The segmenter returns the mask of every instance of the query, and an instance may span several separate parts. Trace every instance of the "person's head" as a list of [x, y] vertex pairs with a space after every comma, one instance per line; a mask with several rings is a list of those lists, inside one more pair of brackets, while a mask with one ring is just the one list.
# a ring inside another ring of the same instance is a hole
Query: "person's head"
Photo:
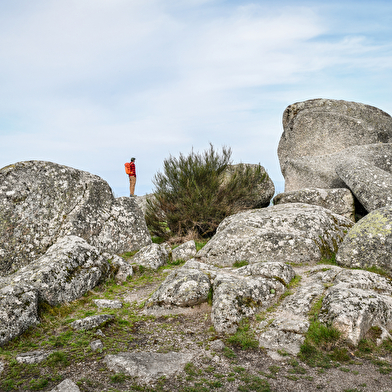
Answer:
[[132, 157], [131, 160], [131, 162], [134, 162], [136, 158]]

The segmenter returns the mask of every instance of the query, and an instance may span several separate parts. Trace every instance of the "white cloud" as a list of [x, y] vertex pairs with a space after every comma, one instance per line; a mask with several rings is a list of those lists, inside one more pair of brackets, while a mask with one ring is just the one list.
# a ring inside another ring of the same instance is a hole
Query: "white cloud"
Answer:
[[[197, 149], [207, 147], [209, 141], [218, 147], [224, 144], [232, 146], [234, 160], [262, 162], [277, 179], [281, 179], [276, 156], [276, 147], [282, 130], [280, 123], [285, 106], [295, 101], [322, 96], [346, 99], [362, 98], [369, 91], [359, 92], [366, 76], [376, 69], [387, 82], [391, 69], [391, 44], [373, 42], [358, 29], [355, 35], [340, 34], [330, 29], [337, 26], [319, 6], [281, 6], [273, 2], [238, 6], [234, 3], [210, 0], [194, 0], [190, 2], [153, 0], [67, 0], [26, 2], [17, 0], [0, 14], [0, 166], [22, 159], [47, 159], [92, 171], [103, 176], [118, 189], [123, 181], [122, 162], [137, 153], [139, 169], [143, 172], [138, 181], [146, 191], [151, 189], [150, 180], [168, 153], [188, 152], [193, 145]], [[352, 82], [361, 74], [357, 85]], [[385, 106], [392, 105], [390, 97]]]

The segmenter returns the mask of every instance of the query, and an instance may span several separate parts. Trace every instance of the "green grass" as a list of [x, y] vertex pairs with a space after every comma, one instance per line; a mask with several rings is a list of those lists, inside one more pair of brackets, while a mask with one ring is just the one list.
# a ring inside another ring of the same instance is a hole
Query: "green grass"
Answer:
[[259, 346], [259, 342], [255, 339], [254, 332], [251, 330], [249, 320], [243, 319], [240, 324], [235, 334], [234, 334], [227, 339], [227, 342], [232, 345], [241, 347], [244, 350], [252, 348], [256, 348]]
[[249, 265], [249, 262], [245, 260], [240, 260], [242, 261], [238, 261], [234, 262], [233, 267], [238, 268], [248, 265]]

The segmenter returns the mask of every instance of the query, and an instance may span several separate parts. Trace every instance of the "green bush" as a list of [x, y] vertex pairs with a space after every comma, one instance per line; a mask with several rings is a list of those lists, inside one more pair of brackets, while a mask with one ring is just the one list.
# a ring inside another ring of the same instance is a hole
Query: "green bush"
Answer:
[[174, 236], [183, 237], [189, 235], [195, 237], [203, 237], [208, 238], [214, 234], [219, 223], [226, 217], [246, 208], [241, 202], [256, 192], [257, 185], [266, 179], [266, 174], [262, 172], [260, 164], [256, 169], [239, 165], [235, 171], [229, 175], [225, 175], [231, 162], [231, 149], [223, 147], [220, 155], [210, 143], [210, 148], [201, 153], [197, 153], [192, 150], [188, 156], [182, 154], [177, 158], [171, 156], [164, 160], [163, 172], [158, 172], [154, 177], [153, 182], [155, 186], [154, 196], [147, 201], [146, 222], [153, 235], [167, 239]]

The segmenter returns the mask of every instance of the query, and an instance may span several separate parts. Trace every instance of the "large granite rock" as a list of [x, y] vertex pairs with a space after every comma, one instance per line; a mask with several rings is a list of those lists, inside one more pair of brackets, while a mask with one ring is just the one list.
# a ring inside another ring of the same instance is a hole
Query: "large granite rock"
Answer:
[[266, 208], [242, 212], [228, 217], [220, 224], [214, 237], [197, 253], [196, 257], [206, 263], [222, 266], [231, 266], [237, 261], [245, 260], [251, 263], [262, 261], [278, 261], [296, 263], [310, 262], [315, 263], [331, 253], [336, 252], [347, 231], [353, 226], [353, 222], [322, 207], [299, 203], [283, 204]]
[[287, 107], [283, 115], [283, 126], [284, 130], [278, 148], [278, 155], [282, 170], [287, 160], [308, 156], [317, 156], [335, 153], [354, 145], [361, 145], [379, 143], [392, 143], [392, 119], [388, 114], [377, 108], [365, 104], [340, 100], [322, 99], [314, 99], [306, 101], [295, 103]]
[[77, 235], [99, 249], [114, 253], [136, 250], [150, 243], [151, 239], [142, 213], [133, 199], [129, 198], [115, 199], [108, 184], [98, 176], [68, 167], [49, 162], [37, 161], [27, 161], [1, 168], [0, 174], [0, 274], [9, 274], [33, 261], [45, 253], [50, 246], [55, 243], [57, 239], [66, 235]]
[[351, 192], [347, 188], [327, 189], [313, 188], [315, 189], [303, 189], [295, 191], [287, 192], [276, 195], [273, 200], [273, 205], [292, 203], [303, 203], [320, 206], [328, 209], [335, 213], [343, 216], [355, 222], [355, 211], [354, 198]]
[[382, 207], [392, 206], [392, 174], [380, 169], [373, 165], [359, 158], [347, 160], [336, 167], [336, 171], [340, 178], [344, 181], [367, 211], [372, 211]]
[[259, 175], [259, 179], [256, 184], [256, 188], [245, 197], [238, 202], [238, 208], [241, 209], [256, 208], [260, 208], [268, 206], [275, 192], [275, 188], [273, 183], [271, 179], [263, 166], [255, 164], [237, 164], [235, 165], [230, 165], [224, 173], [225, 179], [224, 181], [229, 181], [230, 178], [235, 175], [240, 176], [247, 170], [249, 170], [254, 173], [259, 169], [260, 171]]
[[336, 166], [344, 162], [348, 159], [359, 158], [364, 160], [387, 172], [392, 173], [392, 143], [387, 144], [380, 143], [376, 144], [364, 145], [350, 147], [336, 153], [317, 156], [305, 156], [297, 158], [288, 158], [282, 168], [282, 173], [285, 179], [285, 192], [299, 190], [305, 188], [347, 188], [345, 182], [340, 178], [336, 172]]
[[377, 267], [389, 272], [392, 278], [392, 207], [386, 207], [371, 212], [358, 222], [355, 225], [347, 234], [339, 248], [336, 258], [337, 264], [347, 267], [366, 268]]

